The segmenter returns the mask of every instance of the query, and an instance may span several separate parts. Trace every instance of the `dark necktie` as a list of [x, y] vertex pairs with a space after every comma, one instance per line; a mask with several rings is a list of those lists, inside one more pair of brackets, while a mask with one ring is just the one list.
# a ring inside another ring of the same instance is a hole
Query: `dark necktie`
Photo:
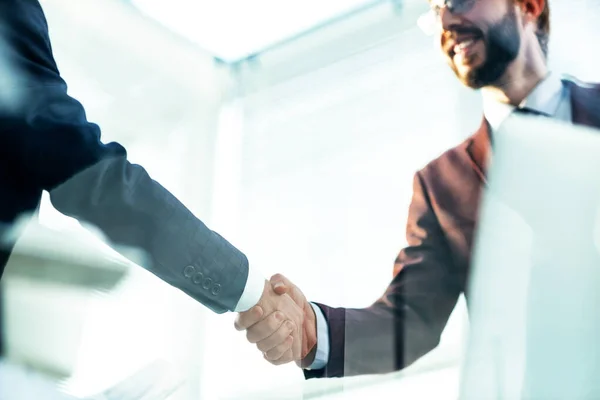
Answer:
[[523, 108], [515, 108], [514, 112], [517, 114], [522, 115], [536, 116], [551, 117], [551, 115], [529, 108], [525, 107], [521, 107]]
[[[535, 116], [545, 117], [552, 118], [552, 116], [548, 114], [529, 108], [525, 107], [521, 107], [519, 108], [515, 108], [513, 112], [518, 115]], [[491, 129], [488, 124], [489, 139], [492, 146], [493, 146], [493, 138], [491, 134]]]

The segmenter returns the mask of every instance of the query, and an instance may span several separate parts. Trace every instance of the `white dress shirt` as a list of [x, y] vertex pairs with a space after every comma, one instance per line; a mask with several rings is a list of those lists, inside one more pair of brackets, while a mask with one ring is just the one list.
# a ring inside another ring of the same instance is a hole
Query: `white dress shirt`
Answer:
[[[549, 73], [545, 79], [540, 82], [520, 105], [520, 107], [525, 107], [545, 114], [564, 121], [572, 121], [570, 97], [568, 87], [564, 85], [560, 75], [553, 73]], [[323, 313], [318, 306], [311, 304], [316, 313], [317, 325], [317, 350], [315, 360], [308, 369], [320, 369], [325, 367], [328, 361], [330, 344], [329, 339], [329, 330], [328, 325]], [[514, 106], [499, 102], [483, 93], [483, 107], [484, 115], [491, 127], [492, 131], [496, 130], [501, 124], [514, 110]]]
[[248, 310], [258, 303], [264, 290], [265, 279], [261, 272], [249, 265], [247, 281], [243, 292], [238, 302], [234, 311], [237, 312], [243, 312]]
[[[568, 87], [564, 85], [560, 75], [553, 73], [549, 73], [547, 77], [539, 83], [519, 106], [534, 110], [564, 121], [572, 121], [571, 104], [569, 98]], [[515, 107], [511, 105], [499, 102], [483, 93], [483, 107], [484, 115], [493, 130], [497, 130], [501, 124], [513, 111]]]

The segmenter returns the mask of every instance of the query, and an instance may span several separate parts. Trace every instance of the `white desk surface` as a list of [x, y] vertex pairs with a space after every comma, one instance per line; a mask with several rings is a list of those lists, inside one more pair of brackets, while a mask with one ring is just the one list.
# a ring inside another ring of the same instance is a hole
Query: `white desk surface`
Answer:
[[52, 380], [28, 368], [14, 364], [10, 364], [0, 360], [0, 400], [30, 400], [34, 399], [53, 400], [166, 400], [178, 391], [184, 383], [172, 375], [169, 365], [159, 361], [151, 363], [115, 385], [100, 393], [83, 398], [74, 397], [61, 391], [59, 385]]
[[459, 398], [460, 368], [458, 364], [422, 372], [407, 374], [397, 373], [385, 375], [337, 379], [313, 379], [298, 384], [281, 387], [274, 385], [270, 388], [254, 393], [246, 393], [237, 397], [223, 398], [219, 400], [310, 400], [314, 399], [323, 400], [355, 400], [396, 398], [401, 399], [421, 399], [454, 400]]

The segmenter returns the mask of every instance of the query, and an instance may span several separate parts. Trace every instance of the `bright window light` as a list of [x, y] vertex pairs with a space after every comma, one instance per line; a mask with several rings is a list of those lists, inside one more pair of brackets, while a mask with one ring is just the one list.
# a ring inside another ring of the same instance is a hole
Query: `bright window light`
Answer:
[[202, 48], [227, 62], [234, 62], [260, 51], [278, 42], [297, 35], [331, 19], [372, 3], [381, 2], [374, 0], [305, 0], [301, 1], [275, 0], [132, 0], [133, 4], [143, 13], [170, 29], [196, 43]]

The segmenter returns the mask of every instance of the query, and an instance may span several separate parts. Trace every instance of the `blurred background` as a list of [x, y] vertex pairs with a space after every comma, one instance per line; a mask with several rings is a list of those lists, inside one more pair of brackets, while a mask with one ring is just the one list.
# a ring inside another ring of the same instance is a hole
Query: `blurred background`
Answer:
[[[418, 29], [416, 19], [428, 8], [424, 0], [301, 0], [43, 0], [56, 59], [71, 95], [84, 103], [89, 119], [101, 125], [104, 141], [118, 141], [127, 148], [132, 162], [139, 163], [211, 227], [247, 254], [249, 261], [267, 277], [279, 271], [302, 288], [308, 299], [335, 306], [366, 307], [382, 294], [392, 276], [393, 259], [405, 244], [405, 221], [412, 190], [412, 174], [433, 158], [470, 135], [480, 122], [480, 95], [460, 86], [441, 57], [434, 41]], [[300, 388], [304, 376], [295, 366], [273, 367], [233, 327], [234, 315], [216, 315], [148, 273], [123, 259], [74, 221], [59, 214], [45, 198], [39, 221], [80, 254], [74, 265], [26, 257], [27, 240], [36, 241], [34, 232], [23, 238], [2, 282], [8, 357], [60, 381], [65, 390], [81, 397], [99, 391], [153, 360], [167, 360], [188, 383], [172, 399], [209, 399], [242, 398], [266, 388]], [[587, 80], [600, 80], [598, 51], [600, 0], [551, 0], [553, 29], [550, 45], [551, 69]], [[457, 372], [467, 321], [465, 303], [461, 299], [445, 332], [441, 346], [412, 368], [443, 366], [451, 373]], [[40, 262], [47, 269], [61, 269], [66, 278], [61, 281], [33, 272]], [[415, 384], [405, 377], [408, 393], [417, 394], [434, 383], [425, 379]], [[440, 394], [457, 389], [457, 384], [437, 378], [434, 385]], [[105, 259], [103, 266], [85, 267], [90, 259]]]

